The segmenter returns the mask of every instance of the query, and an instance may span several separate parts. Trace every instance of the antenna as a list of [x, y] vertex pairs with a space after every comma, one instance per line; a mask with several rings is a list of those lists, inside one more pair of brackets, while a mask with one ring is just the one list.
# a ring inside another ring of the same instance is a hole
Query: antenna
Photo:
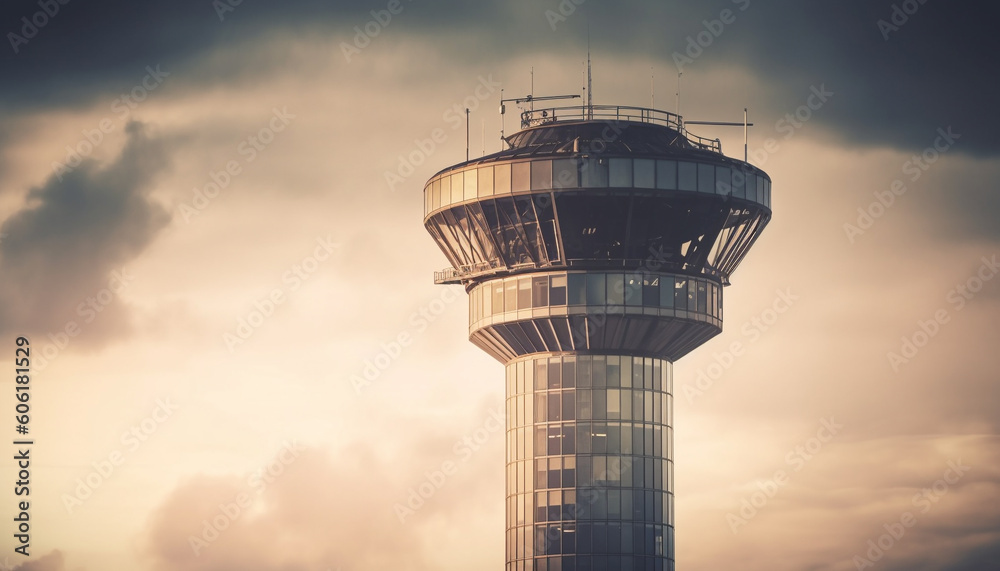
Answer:
[[534, 81], [533, 66], [531, 66], [530, 77], [531, 75], [530, 84], [530, 90], [528, 100], [532, 101], [531, 105], [531, 109], [533, 112], [533, 105], [534, 85]]
[[655, 101], [654, 94], [655, 96], [654, 87], [654, 76], [653, 67], [651, 64], [650, 87], [650, 108], [655, 108], [654, 99]]
[[589, 20], [588, 22], [588, 41], [587, 74], [587, 106], [588, 110], [587, 115], [588, 120], [592, 120], [593, 118], [592, 86], [591, 59], [590, 50], [590, 43]]
[[748, 122], [748, 112], [747, 108], [744, 108], [744, 119], [742, 123], [736, 122], [699, 121], [685, 121], [684, 124], [708, 125], [717, 126], [742, 126], [744, 129], [744, 162], [747, 162], [748, 154], [747, 144], [748, 132], [748, 127], [755, 125]]
[[676, 114], [680, 117], [680, 100], [681, 84], [681, 80], [682, 72], [678, 72], [677, 79], [676, 104]]
[[470, 109], [466, 107], [465, 111], [466, 119], [466, 162], [468, 162], [470, 157], [469, 156], [469, 123]]

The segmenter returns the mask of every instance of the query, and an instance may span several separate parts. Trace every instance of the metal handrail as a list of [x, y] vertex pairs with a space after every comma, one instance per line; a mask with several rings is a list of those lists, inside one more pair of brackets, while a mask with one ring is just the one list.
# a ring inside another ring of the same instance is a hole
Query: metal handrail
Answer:
[[666, 111], [656, 109], [630, 106], [606, 105], [595, 105], [591, 106], [574, 106], [552, 107], [524, 110], [521, 114], [521, 129], [561, 122], [592, 120], [630, 121], [662, 125], [670, 127], [678, 131], [693, 145], [700, 149], [722, 153], [720, 139], [709, 139], [692, 134], [686, 129], [682, 116]]

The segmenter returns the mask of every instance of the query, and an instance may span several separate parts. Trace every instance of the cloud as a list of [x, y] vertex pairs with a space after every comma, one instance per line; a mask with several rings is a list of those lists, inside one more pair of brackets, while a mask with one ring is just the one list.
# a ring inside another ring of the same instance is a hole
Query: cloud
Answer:
[[125, 327], [125, 314], [120, 303], [115, 303], [116, 292], [130, 280], [126, 265], [144, 250], [170, 219], [169, 213], [148, 198], [154, 178], [166, 168], [168, 149], [164, 141], [147, 135], [144, 125], [132, 122], [126, 128], [128, 139], [120, 155], [114, 162], [103, 167], [92, 160], [85, 160], [69, 173], [54, 174], [41, 186], [30, 190], [27, 205], [0, 224], [0, 234], [4, 234], [0, 247], [0, 332], [4, 335], [42, 335], [64, 330], [68, 322], [73, 321], [88, 331], [81, 338], [91, 342], [111, 336]]
[[65, 567], [63, 552], [55, 550], [35, 560], [20, 564], [14, 567], [12, 571], [64, 571]]

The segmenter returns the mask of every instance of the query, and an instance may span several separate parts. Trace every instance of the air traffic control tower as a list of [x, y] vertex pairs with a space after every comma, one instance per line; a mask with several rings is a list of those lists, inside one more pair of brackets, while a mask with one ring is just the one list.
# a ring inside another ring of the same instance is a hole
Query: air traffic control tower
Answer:
[[469, 339], [506, 366], [506, 571], [670, 571], [674, 570], [673, 362], [722, 331], [723, 287], [771, 217], [771, 180], [761, 169], [722, 154], [720, 142], [691, 135], [679, 115], [647, 108], [587, 105], [524, 111], [520, 131], [505, 138], [506, 150], [445, 168], [425, 184], [425, 227], [453, 266], [433, 276], [438, 284], [463, 284], [470, 297]]

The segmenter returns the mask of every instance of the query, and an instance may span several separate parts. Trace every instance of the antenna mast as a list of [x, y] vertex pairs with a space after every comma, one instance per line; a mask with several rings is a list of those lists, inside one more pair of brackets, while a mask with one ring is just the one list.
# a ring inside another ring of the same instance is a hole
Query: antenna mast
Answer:
[[587, 70], [587, 119], [592, 121], [593, 117], [592, 87], [591, 59], [590, 52], [590, 45], [589, 22], [588, 25], [588, 47]]

